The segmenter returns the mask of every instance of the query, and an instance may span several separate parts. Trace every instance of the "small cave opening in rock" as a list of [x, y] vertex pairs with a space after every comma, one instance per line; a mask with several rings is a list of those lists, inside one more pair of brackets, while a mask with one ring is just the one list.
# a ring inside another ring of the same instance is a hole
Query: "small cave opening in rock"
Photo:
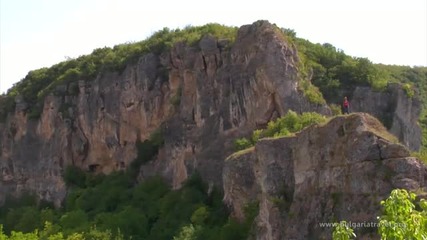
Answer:
[[93, 173], [97, 172], [97, 171], [100, 167], [100, 165], [98, 164], [90, 164], [88, 167], [89, 172]]

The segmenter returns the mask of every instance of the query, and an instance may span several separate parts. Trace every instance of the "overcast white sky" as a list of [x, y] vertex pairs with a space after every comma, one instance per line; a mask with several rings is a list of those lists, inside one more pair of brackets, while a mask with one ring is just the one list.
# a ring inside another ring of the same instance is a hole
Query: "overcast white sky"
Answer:
[[234, 1], [228, 0], [200, 1], [186, 0], [176, 1], [156, 0], [152, 1], [130, 0], [0, 0], [0, 93], [5, 91], [22, 78], [31, 70], [43, 67], [48, 67], [65, 59], [91, 53], [93, 49], [106, 46], [112, 46], [125, 42], [142, 40], [163, 27], [180, 28], [190, 25], [201, 25], [212, 22], [233, 26], [248, 24], [260, 19], [265, 19], [282, 27], [294, 29], [298, 36], [316, 43], [330, 43], [352, 56], [367, 57], [375, 63], [427, 66], [427, 0], [291, 0]]

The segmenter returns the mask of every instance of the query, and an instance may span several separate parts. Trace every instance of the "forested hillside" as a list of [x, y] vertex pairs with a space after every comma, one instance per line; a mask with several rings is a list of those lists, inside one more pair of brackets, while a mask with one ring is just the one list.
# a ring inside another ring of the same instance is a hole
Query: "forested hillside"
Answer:
[[[164, 143], [163, 134], [161, 127], [148, 140], [136, 142], [137, 156], [132, 164], [120, 171], [107, 175], [86, 172], [73, 166], [66, 167], [62, 174], [67, 186], [68, 192], [61, 208], [55, 209], [52, 203], [37, 200], [36, 196], [29, 194], [17, 199], [9, 196], [0, 212], [0, 224], [4, 233], [18, 236], [16, 239], [118, 239], [246, 239], [252, 233], [254, 220], [258, 213], [258, 201], [250, 202], [244, 206], [244, 220], [238, 221], [231, 217], [228, 207], [224, 205], [222, 187], [207, 185], [196, 171], [184, 182], [179, 190], [174, 190], [162, 177], [139, 178], [141, 164], [154, 161]], [[18, 106], [31, 122], [41, 119], [45, 98], [50, 95], [63, 99], [80, 94], [79, 84], [92, 82], [111, 72], [121, 76], [129, 65], [136, 63], [145, 55], [153, 53], [163, 61], [170, 61], [165, 53], [178, 43], [198, 51], [202, 48], [200, 40], [208, 34], [218, 39], [218, 48], [225, 51], [234, 45], [239, 29], [211, 23], [200, 27], [187, 27], [183, 29], [162, 29], [143, 41], [96, 49], [91, 54], [61, 62], [50, 67], [34, 70], [0, 97], [0, 125], [6, 123]], [[293, 30], [275, 27], [275, 31], [297, 51], [297, 63], [299, 83], [298, 89], [312, 104], [320, 106], [326, 103], [331, 108], [333, 115], [340, 115], [343, 96], [350, 96], [357, 86], [368, 86], [379, 92], [384, 91], [389, 83], [396, 83], [404, 90], [409, 98], [419, 97], [422, 104], [422, 112], [419, 120], [423, 133], [423, 144], [418, 156], [427, 158], [427, 67], [415, 67], [374, 64], [369, 59], [350, 56], [328, 43], [318, 45], [297, 37]], [[317, 113], [298, 115], [293, 111], [266, 124], [266, 130], [251, 129], [249, 138], [236, 138], [236, 150], [246, 149], [253, 146], [262, 137], [290, 136], [311, 124], [327, 122], [327, 118]], [[181, 95], [194, 93], [179, 86], [171, 104], [176, 107], [182, 103]], [[62, 119], [70, 118], [70, 107], [64, 100], [58, 108]], [[171, 69], [164, 67], [155, 70], [161, 75], [156, 78], [167, 82]], [[194, 108], [189, 108], [193, 118], [186, 128], [197, 125], [197, 115]], [[188, 145], [179, 150], [195, 153], [198, 149], [196, 145]], [[282, 207], [287, 205], [286, 199], [274, 199]], [[21, 238], [14, 230], [30, 234]], [[203, 55], [204, 70], [209, 69]], [[15, 129], [10, 134], [12, 140], [16, 133]], [[81, 143], [83, 153], [88, 147]], [[209, 149], [211, 155], [215, 155], [215, 149]], [[176, 126], [171, 124], [167, 134]], [[182, 136], [184, 129], [180, 132], [173, 134]], [[212, 139], [201, 139], [208, 143]], [[215, 63], [223, 64], [215, 58]], [[128, 106], [132, 110], [133, 104]]]
[[[69, 167], [65, 173], [65, 178], [70, 187], [70, 191], [62, 209], [55, 209], [51, 204], [43, 202], [37, 203], [34, 196], [25, 196], [17, 200], [10, 197], [0, 211], [0, 221], [6, 234], [10, 235], [12, 231], [30, 233], [25, 237], [12, 239], [53, 239], [64, 239], [92, 239], [106, 240], [113, 239], [185, 239], [190, 235], [197, 236], [197, 239], [246, 239], [249, 233], [250, 227], [257, 211], [256, 203], [247, 207], [247, 221], [240, 223], [228, 217], [227, 208], [223, 205], [221, 192], [216, 189], [208, 191], [207, 187], [197, 175], [190, 178], [180, 190], [174, 191], [160, 177], [154, 177], [137, 184], [129, 172], [114, 173], [108, 176], [87, 174], [77, 168]], [[33, 231], [39, 229], [39, 233]]]

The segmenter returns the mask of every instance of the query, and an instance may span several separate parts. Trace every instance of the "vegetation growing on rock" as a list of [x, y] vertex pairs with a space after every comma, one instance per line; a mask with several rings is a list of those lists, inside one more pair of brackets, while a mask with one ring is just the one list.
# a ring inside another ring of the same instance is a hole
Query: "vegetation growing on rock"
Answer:
[[[14, 111], [15, 105], [14, 100], [16, 96], [21, 95], [28, 106], [28, 111], [32, 118], [38, 118], [41, 112], [44, 98], [49, 94], [64, 94], [55, 89], [60, 85], [70, 86], [70, 83], [82, 80], [89, 81], [93, 80], [101, 73], [109, 71], [113, 71], [122, 72], [128, 64], [136, 62], [143, 55], [149, 53], [160, 54], [170, 49], [175, 43], [182, 42], [191, 46], [195, 46], [203, 36], [209, 34], [220, 39], [227, 39], [229, 44], [232, 44], [236, 37], [237, 31], [237, 27], [229, 27], [218, 24], [207, 24], [207, 25], [196, 27], [189, 26], [181, 30], [177, 29], [173, 30], [168, 28], [164, 28], [145, 40], [140, 42], [120, 44], [111, 48], [107, 47], [96, 49], [89, 55], [85, 55], [56, 64], [48, 68], [43, 68], [31, 71], [27, 75], [27, 76], [8, 90], [7, 94], [0, 97], [0, 121], [4, 121], [8, 112]], [[75, 84], [72, 92], [75, 94]]]
[[262, 138], [271, 137], [277, 137], [290, 136], [313, 124], [323, 123], [328, 119], [324, 116], [314, 112], [307, 112], [299, 114], [293, 111], [289, 111], [288, 113], [274, 121], [270, 121], [266, 129], [262, 130], [255, 130], [250, 138], [244, 138], [236, 139], [234, 143], [235, 149], [237, 151], [245, 149], [254, 146], [257, 141]]
[[[153, 73], [153, 85], [157, 84], [156, 92], [145, 95], [150, 90], [135, 87], [133, 96], [127, 92], [121, 92], [130, 98], [120, 106], [126, 106], [123, 118], [116, 118], [117, 108], [115, 101], [84, 109], [83, 113], [98, 113], [97, 117], [85, 118], [84, 129], [70, 121], [64, 130], [58, 130], [57, 125], [48, 126], [44, 136], [48, 137], [55, 133], [73, 131], [77, 134], [56, 139], [67, 147], [71, 146], [84, 158], [88, 149], [94, 149], [87, 139], [96, 125], [108, 122], [98, 136], [111, 135], [111, 144], [107, 148], [123, 147], [141, 137], [128, 136], [124, 141], [120, 124], [132, 126], [124, 131], [148, 131], [147, 126], [133, 128], [142, 122], [151, 127], [164, 120], [157, 116], [166, 116], [161, 110], [155, 114], [153, 109], [158, 109], [161, 102], [183, 109], [182, 118], [169, 125], [168, 135], [175, 129], [176, 139], [167, 139], [173, 149], [186, 150], [196, 160], [193, 166], [214, 163], [205, 169], [216, 165], [214, 172], [221, 177], [222, 158], [220, 146], [202, 154], [200, 152], [218, 143], [216, 136], [239, 128], [249, 119], [271, 105], [271, 115], [290, 109], [298, 109], [292, 101], [298, 102], [301, 111], [321, 111], [313, 107], [325, 106], [325, 102], [331, 105], [335, 114], [339, 114], [341, 97], [360, 86], [382, 92], [390, 82], [399, 82], [399, 94], [415, 99], [417, 91], [427, 93], [426, 68], [415, 68], [372, 64], [368, 59], [351, 57], [329, 44], [314, 44], [296, 37], [295, 32], [287, 30], [283, 36], [288, 39], [293, 46], [281, 42], [276, 45], [290, 52], [280, 56], [292, 63], [289, 80], [293, 87], [284, 98], [278, 100], [270, 90], [282, 86], [282, 72], [288, 73], [288, 65], [272, 78], [281, 80], [272, 88], [268, 82], [268, 75], [261, 72], [257, 79], [259, 85], [245, 86], [253, 76], [245, 76], [248, 58], [245, 53], [254, 49], [242, 47], [241, 54], [222, 56], [217, 60], [218, 53], [200, 59], [200, 65], [188, 64], [199, 70], [175, 69], [175, 82], [167, 86], [166, 81], [170, 69], [158, 63], [171, 47], [178, 42], [184, 43], [186, 52], [195, 50], [200, 39], [207, 33], [216, 37], [209, 43], [216, 46], [215, 51], [219, 51], [220, 38], [227, 38], [225, 50], [233, 44], [237, 29], [212, 24], [201, 27], [189, 27], [183, 30], [162, 29], [144, 42], [119, 45], [113, 48], [97, 49], [91, 54], [57, 64], [51, 67], [32, 71], [5, 95], [0, 96], [0, 122], [7, 119], [7, 114], [15, 108], [15, 97], [21, 97], [27, 118], [39, 119], [45, 97], [53, 93], [58, 101], [59, 117], [68, 118], [73, 116], [72, 98], [76, 98], [82, 88], [89, 93], [92, 86], [88, 82], [114, 71], [123, 81], [129, 66], [146, 54], [156, 55]], [[63, 209], [55, 210], [49, 205], [31, 203], [0, 210], [0, 219], [6, 233], [11, 235], [13, 230], [30, 234], [52, 234], [58, 239], [76, 239], [93, 234], [102, 235], [106, 239], [114, 238], [173, 239], [246, 239], [258, 210], [258, 203], [248, 204], [245, 221], [238, 222], [230, 218], [222, 203], [222, 195], [216, 190], [208, 187], [197, 177], [189, 178], [180, 190], [174, 191], [160, 178], [147, 178], [139, 185], [135, 180], [140, 173], [140, 166], [153, 160], [164, 141], [163, 134], [159, 131], [143, 142], [138, 141], [130, 151], [136, 150], [138, 156], [126, 171], [113, 173], [109, 176], [88, 174], [76, 168], [70, 167], [65, 170], [64, 179], [70, 188]], [[254, 152], [254, 144], [261, 138], [290, 136], [310, 125], [327, 121], [326, 117], [316, 113], [307, 112], [299, 115], [294, 112], [289, 113], [268, 124], [267, 129], [254, 131], [250, 137], [236, 140], [236, 149], [246, 149], [231, 156]], [[18, 145], [35, 141], [32, 132], [8, 123], [5, 129], [5, 142], [0, 142], [5, 149], [10, 145], [17, 153], [5, 161], [6, 165], [20, 157]], [[193, 172], [184, 153], [178, 157], [183, 160], [180, 166], [171, 161], [158, 161], [174, 174], [179, 170]], [[200, 93], [196, 86], [200, 83], [199, 77], [213, 73], [216, 88]], [[354, 153], [352, 148], [347, 149], [350, 156], [372, 153], [359, 161], [368, 164], [366, 159], [381, 156], [377, 147]], [[279, 205], [284, 205], [293, 195], [292, 189], [285, 188], [272, 198]], [[392, 140], [385, 129], [377, 121], [369, 131], [380, 138]], [[324, 160], [329, 158], [341, 161], [339, 154], [341, 150], [339, 145], [333, 145], [336, 150], [318, 154]], [[240, 67], [235, 69], [241, 76], [233, 72], [225, 74], [227, 67], [217, 70], [225, 58]], [[282, 174], [276, 183], [291, 185], [294, 178], [292, 174]], [[424, 110], [420, 123], [424, 130], [424, 146], [427, 146], [427, 116]], [[51, 159], [56, 164], [54, 157], [40, 155], [34, 158], [45, 168], [45, 159]], [[270, 87], [254, 94], [261, 97], [250, 98], [251, 88], [263, 88], [262, 84]], [[165, 99], [157, 96], [176, 86], [173, 95], [164, 94]], [[139, 116], [128, 122], [127, 110]], [[58, 168], [48, 169], [48, 173], [63, 171], [61, 163]], [[427, 103], [426, 94], [420, 97], [425, 110]], [[396, 144], [382, 152], [389, 152], [402, 146]], [[331, 133], [344, 135], [344, 126]], [[102, 92], [94, 102], [104, 102], [104, 96]], [[300, 150], [301, 159], [306, 160], [311, 158]], [[221, 111], [209, 108], [215, 105], [224, 107]], [[299, 50], [299, 61], [294, 53], [294, 47]], [[271, 24], [265, 24], [267, 32], [271, 33]], [[373, 139], [366, 136], [362, 142], [368, 143]], [[297, 94], [302, 92], [305, 98], [294, 98]], [[272, 165], [269, 169], [277, 171], [279, 165]], [[22, 174], [15, 169], [12, 178]], [[307, 107], [302, 99], [314, 103]], [[146, 80], [132, 75], [140, 83]], [[392, 121], [394, 116], [390, 114], [385, 119]], [[324, 140], [329, 134], [324, 134], [318, 138]], [[244, 180], [251, 185], [254, 178]], [[87, 88], [79, 87], [86, 80]], [[188, 177], [185, 172], [178, 181]], [[346, 120], [355, 115], [351, 114], [341, 120]], [[37, 193], [51, 197], [48, 192]], [[181, 85], [185, 80], [190, 83], [186, 86]], [[293, 146], [293, 150], [298, 152], [299, 146]], [[144, 101], [144, 96], [155, 101]], [[57, 115], [53, 114], [52, 120], [58, 120]], [[201, 137], [191, 139], [189, 134]], [[24, 135], [22, 143], [16, 140]], [[286, 172], [293, 168], [285, 165]], [[179, 55], [173, 59], [180, 63]], [[247, 109], [253, 102], [255, 107]], [[34, 229], [45, 229], [37, 233]], [[178, 76], [188, 74], [183, 79]], [[273, 97], [265, 101], [267, 95]], [[283, 143], [290, 138], [282, 138]], [[383, 174], [389, 179], [391, 174]], [[255, 102], [262, 98], [263, 103]], [[284, 144], [283, 149], [291, 145]], [[274, 182], [268, 182], [270, 188]], [[275, 28], [274, 33], [281, 31]], [[18, 128], [19, 136], [15, 137]]]
[[427, 147], [427, 67], [417, 66], [412, 67], [408, 66], [404, 66], [377, 64], [372, 63], [369, 59], [354, 57], [345, 54], [343, 50], [338, 49], [329, 43], [319, 44], [314, 44], [307, 40], [296, 37], [296, 33], [292, 30], [286, 29], [282, 29], [283, 34], [295, 44], [299, 52], [301, 63], [300, 72], [307, 78], [318, 88], [323, 96], [329, 104], [340, 104], [344, 94], [349, 94], [357, 86], [369, 86], [378, 91], [383, 91], [389, 83], [398, 83], [410, 98], [416, 96], [420, 98], [422, 107], [422, 111], [419, 119], [419, 123], [422, 129], [422, 146], [420, 151], [423, 152], [422, 156], [426, 155]]
[[[5, 94], [0, 96], [0, 122], [4, 122], [8, 114], [15, 109], [15, 96], [22, 96], [27, 106], [28, 117], [36, 120], [41, 114], [44, 97], [49, 94], [64, 95], [78, 95], [78, 88], [77, 81], [82, 80], [89, 81], [93, 80], [101, 73], [111, 71], [122, 72], [129, 63], [136, 62], [143, 54], [152, 53], [159, 55], [170, 49], [176, 42], [182, 42], [190, 46], [195, 46], [204, 35], [209, 34], [219, 39], [226, 39], [229, 46], [234, 42], [238, 29], [217, 24], [209, 24], [199, 27], [189, 26], [181, 30], [164, 28], [142, 42], [119, 44], [112, 48], [103, 48], [95, 49], [91, 54], [68, 60], [49, 67], [30, 71], [26, 77], [16, 84]], [[416, 67], [374, 64], [368, 59], [349, 56], [329, 43], [315, 44], [307, 40], [298, 38], [294, 30], [282, 28], [277, 28], [277, 33], [283, 35], [284, 39], [290, 42], [298, 50], [301, 80], [299, 88], [311, 102], [321, 104], [327, 102], [331, 104], [341, 103], [342, 94], [348, 92], [356, 86], [370, 86], [378, 90], [384, 90], [387, 84], [392, 82], [401, 83], [401, 86], [411, 98], [418, 91], [422, 102], [423, 110], [419, 121], [423, 131], [423, 146], [427, 146], [427, 126], [426, 122], [427, 114], [427, 67]], [[57, 87], [63, 85], [68, 86], [68, 92], [62, 91]], [[178, 99], [174, 99], [174, 104], [178, 104]]]

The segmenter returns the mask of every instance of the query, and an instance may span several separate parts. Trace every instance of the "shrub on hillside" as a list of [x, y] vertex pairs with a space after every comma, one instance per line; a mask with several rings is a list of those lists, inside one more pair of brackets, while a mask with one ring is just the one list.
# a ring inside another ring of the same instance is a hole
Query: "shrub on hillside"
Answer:
[[259, 139], [267, 137], [276, 137], [289, 136], [313, 124], [321, 123], [326, 121], [326, 117], [320, 114], [313, 112], [306, 112], [302, 114], [298, 114], [290, 110], [287, 114], [279, 118], [274, 121], [269, 122], [266, 129], [262, 130], [255, 130], [252, 134], [251, 138], [240, 138], [235, 140], [234, 143], [235, 150], [242, 150], [255, 145], [255, 144]]

